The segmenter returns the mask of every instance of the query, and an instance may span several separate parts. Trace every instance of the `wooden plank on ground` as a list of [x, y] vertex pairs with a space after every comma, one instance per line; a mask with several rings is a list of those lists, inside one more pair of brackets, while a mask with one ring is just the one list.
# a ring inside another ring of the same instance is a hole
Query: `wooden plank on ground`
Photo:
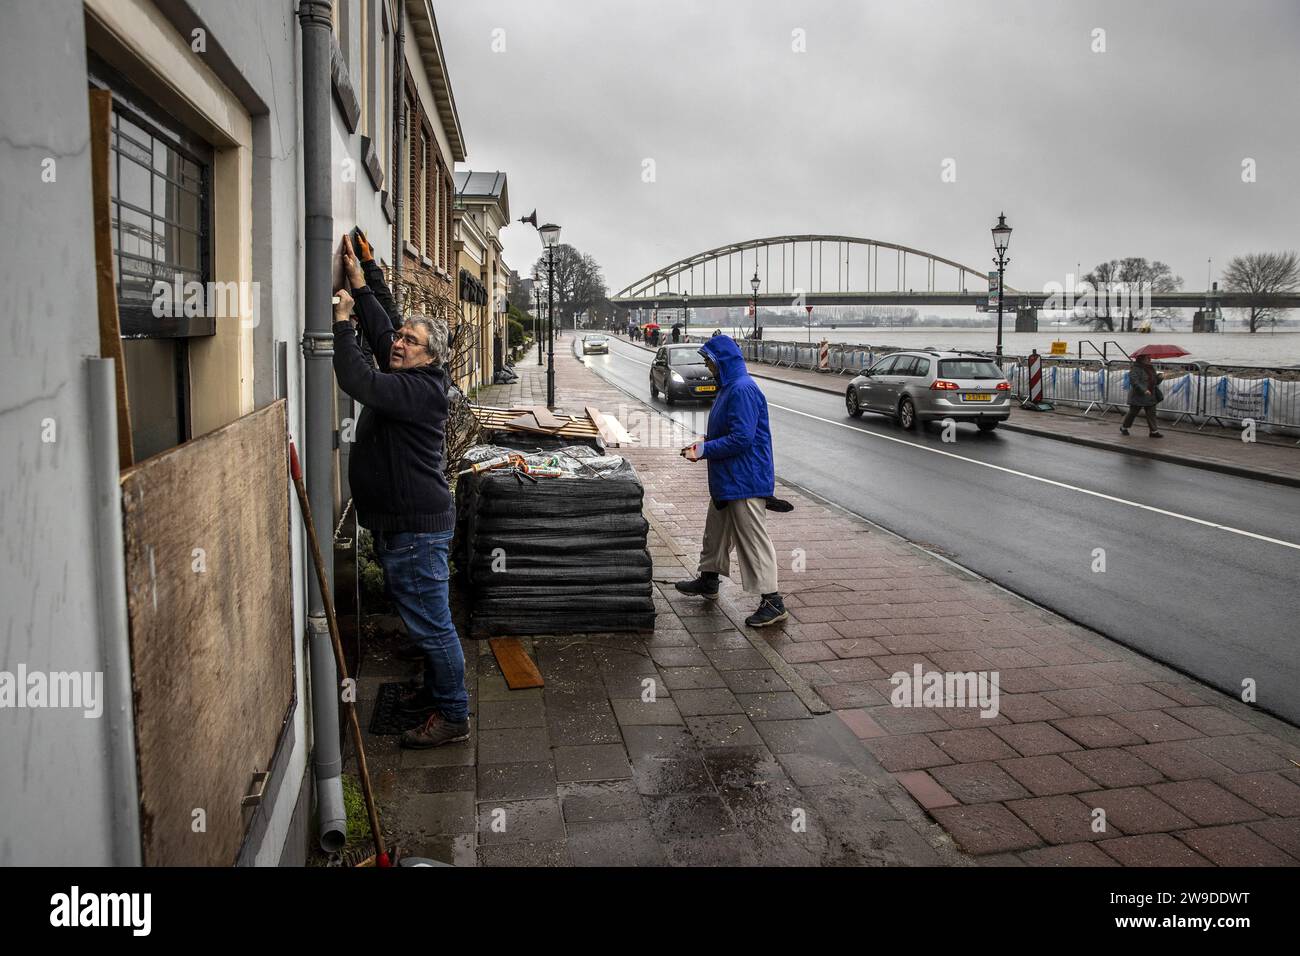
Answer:
[[606, 427], [602, 414], [598, 408], [593, 406], [586, 406], [585, 411], [591, 422], [596, 429], [601, 439], [608, 446], [615, 445], [619, 442], [617, 436]]
[[[285, 403], [282, 399], [202, 437], [154, 456], [122, 474], [121, 487], [143, 858], [146, 865], [229, 866], [235, 864], [252, 815], [240, 806], [256, 772], [269, 770], [294, 694], [293, 592]], [[204, 810], [204, 832], [194, 830], [195, 809]]]
[[532, 406], [531, 410], [539, 425], [544, 428], [549, 429], [559, 429], [567, 422], [558, 418], [545, 406]]
[[134, 463], [131, 425], [113, 263], [111, 218], [110, 171], [111, 93], [105, 90], [90, 90], [89, 96], [92, 172], [92, 192], [96, 281], [101, 358], [113, 358], [115, 367], [119, 458], [119, 469], [125, 469]]
[[523, 689], [544, 686], [544, 681], [533, 660], [528, 656], [517, 638], [493, 638], [489, 643], [510, 689]]

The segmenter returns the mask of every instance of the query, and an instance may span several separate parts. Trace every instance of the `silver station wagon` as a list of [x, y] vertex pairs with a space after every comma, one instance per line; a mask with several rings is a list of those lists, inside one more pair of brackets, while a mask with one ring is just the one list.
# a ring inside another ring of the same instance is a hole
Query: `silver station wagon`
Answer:
[[905, 429], [911, 430], [921, 423], [946, 419], [974, 422], [981, 431], [990, 432], [1009, 417], [1011, 408], [1010, 386], [994, 360], [979, 353], [922, 350], [896, 352], [884, 357], [850, 382], [845, 397], [848, 414], [857, 419], [865, 410], [890, 416]]

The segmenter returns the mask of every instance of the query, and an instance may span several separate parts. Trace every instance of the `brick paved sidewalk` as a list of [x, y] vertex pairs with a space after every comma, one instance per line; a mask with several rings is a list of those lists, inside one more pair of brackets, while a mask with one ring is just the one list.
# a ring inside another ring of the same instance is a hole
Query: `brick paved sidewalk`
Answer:
[[[393, 738], [370, 738], [387, 828], [410, 850], [462, 864], [724, 864], [1297, 865], [1300, 855], [1300, 732], [1036, 607], [866, 522], [782, 487], [796, 512], [768, 517], [792, 620], [761, 632], [742, 626], [755, 601], [726, 580], [717, 604], [681, 597], [669, 583], [694, 572], [707, 504], [706, 469], [679, 458], [680, 430], [654, 433], [644, 407], [586, 370], [564, 344], [555, 353], [561, 406], [597, 404], [660, 445], [625, 449], [645, 482], [659, 617], [654, 635], [591, 634], [526, 640], [548, 684], [538, 691], [508, 691], [485, 642], [465, 641], [467, 660], [477, 664], [472, 741], [427, 752], [399, 752]], [[890, 705], [891, 673], [921, 671], [998, 671], [999, 713], [987, 719], [970, 707], [901, 708]], [[537, 366], [523, 365], [524, 383], [482, 392], [484, 402], [536, 401]], [[412, 672], [378, 657], [362, 672], [363, 701], [380, 683]], [[654, 704], [640, 700], [646, 677], [659, 689]]]
[[[1146, 436], [1145, 426], [1139, 421], [1128, 438], [1119, 434], [1120, 416], [1113, 411], [1084, 417], [1081, 409], [1062, 406], [1052, 412], [1037, 412], [1016, 408], [1008, 422], [1001, 427], [1068, 442], [1261, 480], [1300, 486], [1300, 445], [1292, 438], [1259, 433], [1255, 443], [1242, 442], [1238, 431], [1214, 427], [1199, 430], [1191, 424], [1174, 426], [1162, 422], [1161, 430], [1166, 438], [1153, 440]], [[843, 396], [851, 376], [783, 368], [751, 363], [750, 371], [754, 376], [800, 385]]]

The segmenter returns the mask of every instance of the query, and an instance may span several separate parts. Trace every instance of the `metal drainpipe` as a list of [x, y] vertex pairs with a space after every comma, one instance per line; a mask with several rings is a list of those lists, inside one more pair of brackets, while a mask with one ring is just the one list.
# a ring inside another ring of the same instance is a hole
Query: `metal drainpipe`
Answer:
[[114, 866], [140, 866], [142, 853], [134, 725], [121, 499], [116, 408], [115, 360], [94, 358], [88, 360], [96, 563], [98, 568], [97, 606], [104, 677], [104, 710], [109, 756], [108, 773], [112, 807], [112, 860]]
[[393, 245], [393, 296], [399, 315], [403, 314], [404, 298], [401, 278], [404, 253], [402, 242], [402, 229], [403, 190], [406, 183], [402, 171], [401, 157], [405, 156], [404, 141], [404, 102], [404, 48], [405, 0], [398, 0], [397, 25], [395, 36], [395, 67], [394, 90], [392, 101], [394, 105], [394, 150], [392, 160], [394, 210]]
[[[331, 182], [331, 98], [332, 0], [300, 0], [298, 13], [302, 38], [303, 166], [305, 227], [304, 297], [305, 309], [303, 343], [306, 386], [305, 425], [306, 481], [309, 502], [318, 527], [328, 534], [333, 526], [333, 443], [332, 406], [334, 395], [331, 284], [333, 245]], [[340, 852], [346, 840], [347, 830], [341, 778], [342, 763], [339, 726], [339, 682], [320, 587], [315, 575], [309, 572], [308, 620], [312, 714], [319, 843], [326, 852]], [[333, 583], [333, 545], [327, 539], [321, 549], [330, 588]]]

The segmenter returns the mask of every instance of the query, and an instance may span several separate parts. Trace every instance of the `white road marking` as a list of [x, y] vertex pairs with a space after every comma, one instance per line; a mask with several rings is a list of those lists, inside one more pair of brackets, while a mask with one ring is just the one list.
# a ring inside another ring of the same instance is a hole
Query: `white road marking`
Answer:
[[[1002, 466], [946, 451], [848, 424], [769, 402], [769, 407], [853, 431], [859, 434], [908, 446], [930, 453], [940, 455], [994, 470], [1135, 508], [1295, 550], [1300, 550], [1300, 544], [1291, 542], [1179, 513]], [[623, 354], [627, 360], [646, 365], [650, 364]]]

